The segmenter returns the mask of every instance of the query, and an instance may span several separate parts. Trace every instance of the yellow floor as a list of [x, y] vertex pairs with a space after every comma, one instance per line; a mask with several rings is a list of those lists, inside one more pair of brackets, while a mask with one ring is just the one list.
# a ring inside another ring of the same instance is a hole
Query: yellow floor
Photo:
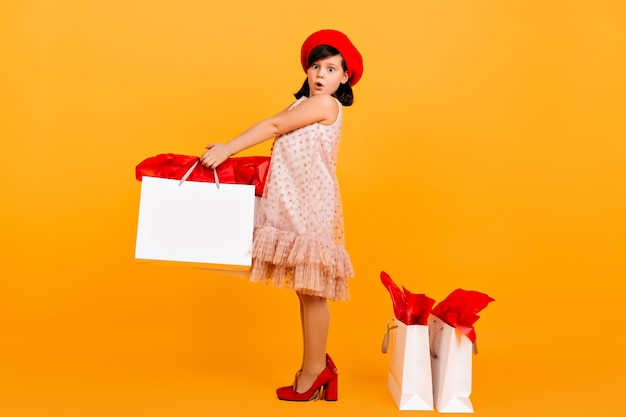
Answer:
[[[267, 363], [255, 366], [241, 362], [228, 367], [225, 362], [233, 357], [215, 358], [215, 363], [190, 357], [137, 365], [131, 359], [94, 358], [94, 364], [80, 369], [49, 369], [35, 373], [31, 370], [3, 372], [0, 399], [0, 414], [5, 417], [39, 416], [43, 417], [144, 416], [233, 416], [250, 415], [273, 416], [309, 415], [342, 416], [348, 415], [371, 416], [386, 416], [410, 414], [432, 415], [437, 412], [399, 411], [386, 390], [384, 369], [379, 358], [373, 358], [377, 367], [369, 369], [347, 358], [342, 358], [344, 365], [340, 374], [340, 398], [338, 402], [295, 403], [281, 402], [274, 397], [273, 387], [288, 382], [289, 377], [282, 372], [286, 367]], [[576, 381], [559, 387], [543, 382], [540, 376], [535, 387], [521, 387], [514, 384], [514, 376], [508, 375], [494, 383], [488, 381], [498, 364], [485, 358], [478, 367], [481, 373], [475, 381], [472, 399], [477, 416], [623, 416], [626, 407], [618, 401], [623, 381], [620, 375], [612, 375], [601, 381]]]
[[[27, 287], [24, 281], [0, 307], [0, 417], [118, 417], [283, 416], [347, 416], [433, 415], [437, 412], [399, 411], [386, 388], [389, 357], [379, 351], [392, 303], [381, 284], [365, 278], [353, 285], [353, 301], [332, 304], [329, 350], [339, 370], [339, 401], [302, 404], [278, 401], [274, 388], [290, 383], [299, 364], [301, 347], [297, 299], [293, 293], [232, 277], [208, 275], [204, 272], [181, 268], [138, 265], [129, 260], [128, 279], [110, 280], [112, 273], [103, 268], [97, 271], [75, 269], [73, 277], [91, 276], [84, 282], [60, 274]], [[471, 397], [476, 415], [494, 417], [541, 416], [623, 417], [626, 413], [626, 403], [622, 402], [626, 368], [623, 353], [626, 346], [622, 331], [602, 318], [594, 328], [589, 314], [580, 324], [543, 319], [553, 313], [528, 305], [528, 318], [514, 299], [517, 289], [505, 284], [494, 292], [496, 300], [487, 307], [476, 324], [479, 353], [473, 357], [473, 391]], [[48, 293], [61, 286], [71, 291], [46, 298]], [[372, 285], [379, 289], [364, 297], [361, 286]]]
[[[276, 400], [274, 388], [289, 383], [298, 364], [299, 345], [288, 346], [275, 337], [274, 332], [282, 331], [297, 336], [297, 330], [289, 319], [281, 329], [266, 321], [256, 321], [240, 326], [231, 321], [206, 319], [207, 334], [199, 335], [195, 323], [185, 323], [184, 311], [180, 317], [156, 323], [149, 320], [142, 322], [116, 320], [110, 323], [89, 323], [91, 316], [46, 320], [47, 329], [31, 322], [36, 334], [17, 328], [5, 330], [6, 341], [0, 348], [0, 417], [153, 417], [238, 416], [245, 415], [268, 416], [348, 416], [433, 415], [437, 412], [399, 411], [386, 388], [387, 357], [380, 352], [378, 335], [355, 332], [344, 336], [342, 344], [334, 347], [333, 355], [339, 369], [339, 402], [292, 403]], [[552, 350], [542, 353], [531, 345], [526, 355], [506, 334], [497, 337], [487, 331], [479, 332], [484, 338], [479, 354], [475, 356], [472, 400], [476, 415], [496, 417], [535, 416], [626, 416], [626, 406], [621, 400], [624, 381], [624, 365], [612, 368], [608, 360], [591, 347], [572, 346], [571, 353], [558, 358]], [[240, 321], [244, 316], [234, 312], [233, 320]], [[237, 340], [236, 346], [229, 345], [229, 340]], [[351, 338], [355, 344], [345, 343]]]

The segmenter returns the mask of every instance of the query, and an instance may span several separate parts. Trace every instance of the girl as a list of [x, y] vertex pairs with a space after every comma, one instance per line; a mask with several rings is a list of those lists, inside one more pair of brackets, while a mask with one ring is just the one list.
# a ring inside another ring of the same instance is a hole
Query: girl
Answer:
[[322, 398], [328, 400], [337, 400], [337, 371], [326, 350], [329, 327], [329, 308], [327, 300], [348, 300], [348, 278], [353, 276], [353, 268], [344, 247], [343, 215], [336, 173], [339, 140], [342, 126], [342, 105], [349, 106], [353, 101], [352, 86], [358, 82], [363, 72], [362, 57], [346, 35], [334, 30], [323, 30], [314, 33], [305, 40], [301, 50], [301, 62], [307, 77], [299, 92], [295, 94], [297, 101], [277, 115], [257, 123], [229, 142], [209, 144], [201, 157], [202, 165], [214, 169], [231, 156], [242, 150], [275, 137], [267, 183], [256, 219], [252, 253], [251, 280], [293, 289], [299, 297], [303, 344], [302, 364], [292, 385], [279, 388], [276, 393], [281, 400], [304, 401]]

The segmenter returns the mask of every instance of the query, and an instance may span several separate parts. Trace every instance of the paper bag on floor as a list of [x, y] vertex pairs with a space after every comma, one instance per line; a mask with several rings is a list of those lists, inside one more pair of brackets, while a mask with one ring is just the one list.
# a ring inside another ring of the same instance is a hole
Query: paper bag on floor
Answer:
[[[431, 365], [429, 355], [429, 349], [428, 326], [422, 325], [407, 325], [393, 318], [388, 327], [388, 334], [385, 338], [388, 342], [390, 358], [387, 385], [389, 392], [400, 410], [433, 410], [433, 395], [431, 375]], [[388, 349], [383, 343], [383, 354]]]
[[472, 358], [473, 344], [468, 338], [455, 328], [448, 325], [432, 314], [429, 320], [429, 332], [431, 336], [431, 347], [432, 355], [431, 359], [434, 399], [438, 412], [473, 413], [473, 407], [469, 398], [471, 393], [472, 377]]
[[473, 406], [469, 398], [472, 390], [472, 356], [475, 351], [475, 343], [476, 337], [473, 325], [479, 317], [475, 314], [484, 308], [490, 302], [494, 300], [486, 295], [472, 291], [465, 291], [459, 289], [450, 294], [447, 298], [434, 307], [429, 318], [429, 330], [434, 399], [436, 410], [442, 413], [473, 413]]
[[387, 385], [392, 396], [400, 410], [433, 410], [433, 396], [427, 318], [435, 301], [422, 294], [413, 294], [404, 288], [400, 290], [392, 280], [388, 274], [383, 271], [381, 275], [381, 281], [388, 290], [392, 299], [395, 317], [388, 325], [387, 331], [382, 348], [383, 354], [390, 350], [390, 358]]

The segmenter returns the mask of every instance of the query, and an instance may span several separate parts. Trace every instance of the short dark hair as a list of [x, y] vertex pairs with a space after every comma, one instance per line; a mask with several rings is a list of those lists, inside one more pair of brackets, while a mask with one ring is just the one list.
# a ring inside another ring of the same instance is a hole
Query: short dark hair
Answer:
[[[319, 60], [333, 56], [340, 55], [340, 52], [335, 48], [329, 45], [319, 45], [313, 49], [309, 55], [308, 62], [309, 67]], [[345, 106], [349, 106], [353, 104], [354, 97], [349, 81], [340, 85], [336, 92], [331, 95], [336, 98]], [[304, 96], [309, 97], [310, 93], [308, 82], [308, 76], [299, 91], [293, 95], [298, 99]], [[344, 71], [348, 71], [345, 61], [342, 56], [342, 66]]]

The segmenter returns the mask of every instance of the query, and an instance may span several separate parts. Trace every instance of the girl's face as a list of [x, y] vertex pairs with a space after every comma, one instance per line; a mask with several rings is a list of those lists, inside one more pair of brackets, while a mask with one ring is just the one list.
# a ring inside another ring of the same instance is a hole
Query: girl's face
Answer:
[[343, 70], [343, 59], [341, 55], [336, 55], [330, 57], [324, 58], [314, 62], [307, 70], [307, 74], [310, 93], [309, 96], [325, 94], [332, 94], [336, 92], [340, 85], [347, 82], [349, 78], [347, 72]]

